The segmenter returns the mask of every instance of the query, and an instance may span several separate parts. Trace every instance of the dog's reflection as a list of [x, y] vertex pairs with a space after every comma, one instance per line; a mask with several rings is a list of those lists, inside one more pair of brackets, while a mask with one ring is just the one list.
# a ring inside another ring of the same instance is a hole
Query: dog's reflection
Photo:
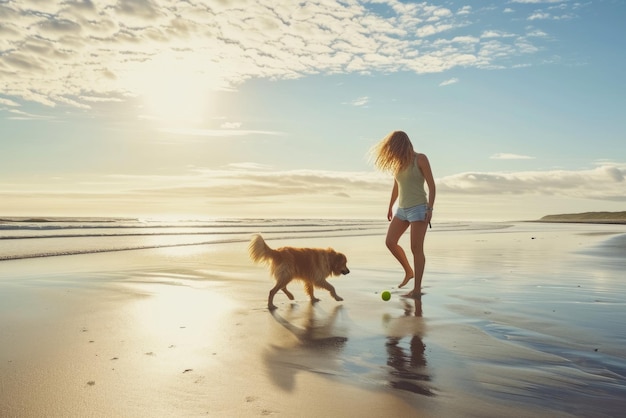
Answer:
[[[311, 348], [342, 348], [348, 338], [343, 336], [341, 330], [337, 329], [335, 323], [342, 309], [342, 305], [337, 305], [330, 314], [324, 314], [320, 309], [316, 309], [315, 305], [308, 305], [303, 315], [299, 318], [296, 316], [290, 320], [286, 319], [275, 311], [271, 311], [272, 315], [277, 322], [293, 334], [299, 340], [302, 347]], [[294, 324], [298, 321], [303, 322], [302, 327]], [[293, 304], [291, 313], [295, 313], [293, 309]]]
[[[396, 389], [404, 390], [422, 395], [435, 396], [428, 384], [431, 379], [427, 372], [427, 365], [425, 352], [426, 347], [422, 339], [424, 334], [425, 325], [423, 320], [422, 303], [418, 298], [414, 300], [404, 300], [404, 316], [392, 319], [388, 317], [385, 321], [388, 329], [388, 335], [386, 343], [386, 349], [388, 357], [387, 365], [391, 367], [389, 382], [390, 386]], [[409, 338], [407, 347], [402, 347], [405, 337]]]
[[296, 381], [295, 377], [298, 372], [304, 370], [314, 373], [331, 376], [340, 373], [340, 362], [339, 355], [347, 343], [346, 330], [336, 324], [342, 310], [342, 306], [338, 304], [329, 314], [322, 310], [318, 305], [308, 304], [304, 310], [300, 310], [296, 305], [292, 305], [283, 318], [276, 310], [270, 312], [274, 320], [296, 337], [296, 345], [281, 338], [277, 338], [274, 343], [265, 351], [264, 360], [270, 377], [277, 386], [284, 390], [293, 390]]

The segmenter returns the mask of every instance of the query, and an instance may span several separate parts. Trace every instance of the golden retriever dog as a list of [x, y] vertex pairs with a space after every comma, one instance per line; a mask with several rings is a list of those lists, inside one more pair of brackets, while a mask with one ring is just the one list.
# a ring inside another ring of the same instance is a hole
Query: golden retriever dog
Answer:
[[303, 281], [305, 290], [313, 303], [319, 301], [314, 295], [314, 287], [327, 289], [338, 302], [344, 300], [337, 295], [334, 287], [326, 281], [326, 277], [344, 275], [350, 272], [347, 266], [347, 259], [345, 255], [332, 249], [283, 247], [276, 249], [272, 249], [266, 244], [261, 235], [254, 235], [249, 245], [249, 256], [256, 263], [264, 262], [269, 264], [271, 274], [276, 282], [275, 286], [270, 290], [268, 300], [268, 309], [273, 310], [277, 308], [273, 303], [273, 298], [278, 291], [282, 290], [290, 300], [294, 299], [293, 294], [287, 290], [287, 286], [292, 280], [297, 279]]

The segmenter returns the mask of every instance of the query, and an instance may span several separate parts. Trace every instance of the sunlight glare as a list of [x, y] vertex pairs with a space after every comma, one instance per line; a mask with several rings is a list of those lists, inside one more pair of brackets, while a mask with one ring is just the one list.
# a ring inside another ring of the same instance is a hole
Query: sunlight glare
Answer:
[[223, 83], [214, 63], [204, 63], [192, 57], [181, 57], [170, 54], [164, 54], [140, 65], [128, 80], [130, 89], [138, 93], [142, 101], [142, 117], [155, 122], [157, 126], [165, 128], [175, 128], [197, 126], [211, 117], [212, 96], [211, 92], [219, 88]]

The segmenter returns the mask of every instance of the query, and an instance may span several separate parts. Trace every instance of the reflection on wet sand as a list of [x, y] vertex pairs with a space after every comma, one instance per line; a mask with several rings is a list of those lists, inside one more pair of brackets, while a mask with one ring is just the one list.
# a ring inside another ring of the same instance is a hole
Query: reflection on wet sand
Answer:
[[302, 347], [311, 348], [341, 348], [348, 339], [344, 336], [337, 335], [335, 324], [337, 318], [342, 309], [342, 305], [337, 305], [330, 314], [323, 316], [316, 315], [316, 311], [313, 304], [310, 304], [303, 318], [302, 319], [304, 323], [302, 327], [296, 325], [283, 317], [274, 310], [271, 314], [277, 322], [297, 337], [300, 342]]
[[341, 305], [336, 306], [329, 314], [317, 308], [313, 304], [309, 304], [307, 309], [303, 311], [293, 307], [283, 316], [276, 310], [271, 312], [275, 321], [297, 338], [297, 345], [293, 347], [293, 340], [278, 339], [265, 351], [264, 360], [270, 377], [275, 385], [284, 390], [290, 391], [294, 390], [296, 382], [295, 376], [301, 371], [305, 371], [330, 376], [337, 376], [342, 374], [341, 361], [340, 357], [348, 339], [341, 327], [337, 327], [336, 321], [342, 309]]
[[[359, 362], [352, 363], [341, 358], [348, 341], [341, 317], [343, 307], [339, 304], [330, 313], [311, 305], [302, 310], [295, 306], [281, 314], [278, 309], [271, 312], [273, 319], [297, 339], [276, 339], [265, 354], [265, 361], [273, 381], [278, 386], [286, 390], [293, 390], [295, 383], [295, 375], [303, 370], [329, 376], [362, 375], [372, 369]], [[385, 379], [389, 387], [424, 396], [435, 396], [427, 366], [426, 347], [423, 338], [425, 331], [421, 300], [406, 299], [402, 301], [404, 308], [403, 314], [396, 317], [385, 315], [383, 320], [387, 336], [383, 339], [388, 369]], [[374, 364], [372, 368], [381, 367]]]
[[[426, 347], [423, 341], [424, 325], [421, 300], [405, 300], [404, 316], [392, 319], [387, 319], [390, 334], [387, 338], [386, 349], [388, 357], [387, 365], [391, 367], [389, 383], [392, 388], [409, 391], [420, 395], [431, 396], [435, 395], [429, 386], [431, 379], [428, 373], [425, 352]], [[405, 336], [409, 338], [408, 352], [402, 345]]]

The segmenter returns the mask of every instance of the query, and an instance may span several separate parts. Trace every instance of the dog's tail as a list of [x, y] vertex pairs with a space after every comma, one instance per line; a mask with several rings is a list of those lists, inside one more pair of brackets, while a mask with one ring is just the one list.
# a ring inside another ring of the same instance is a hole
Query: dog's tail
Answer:
[[250, 257], [255, 263], [266, 262], [270, 261], [274, 252], [270, 247], [266, 244], [261, 235], [257, 234], [253, 236], [248, 247]]

